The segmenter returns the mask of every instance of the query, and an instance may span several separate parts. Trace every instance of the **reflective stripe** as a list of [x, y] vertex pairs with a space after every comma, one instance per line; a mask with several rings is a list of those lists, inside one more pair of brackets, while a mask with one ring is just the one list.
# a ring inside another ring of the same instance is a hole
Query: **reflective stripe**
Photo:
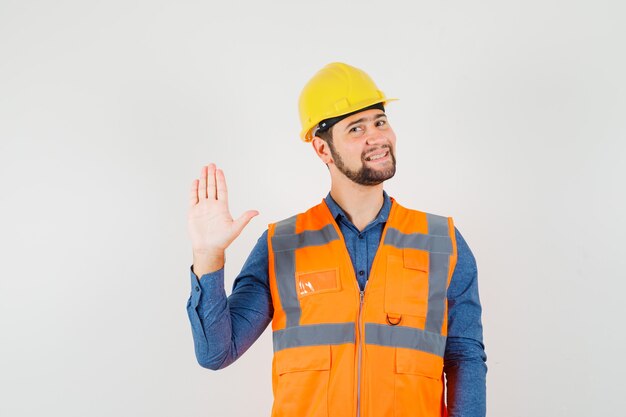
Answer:
[[301, 309], [296, 289], [295, 274], [295, 250], [309, 246], [320, 246], [339, 239], [339, 235], [333, 225], [329, 224], [318, 230], [306, 230], [295, 235], [295, 226], [297, 215], [276, 223], [274, 235], [272, 237], [272, 249], [274, 253], [274, 266], [281, 305], [286, 315], [286, 328], [300, 325]]
[[298, 249], [310, 246], [320, 246], [339, 239], [337, 232], [331, 223], [318, 230], [306, 230], [297, 234], [293, 234], [275, 235], [272, 239], [272, 245], [274, 252], [278, 252]]
[[437, 253], [429, 253], [429, 271], [428, 280], [429, 284], [428, 305], [428, 309], [426, 318], [425, 329], [431, 332], [441, 333], [443, 324], [445, 310], [445, 306], [447, 294], [447, 281], [449, 262], [449, 255]]
[[417, 233], [409, 234], [405, 234], [394, 228], [389, 227], [385, 236], [384, 244], [387, 245], [393, 246], [400, 249], [408, 248], [422, 250], [430, 252], [450, 254], [452, 253], [452, 243], [449, 235], [443, 236]]
[[449, 237], [448, 229], [449, 229], [448, 221], [447, 217], [440, 216], [432, 214], [427, 213], [428, 231], [429, 235], [438, 236], [444, 236]]
[[365, 343], [369, 344], [392, 347], [399, 347], [413, 349], [434, 354], [441, 357], [444, 356], [446, 341], [446, 337], [440, 334], [426, 331], [417, 328], [398, 326], [393, 326], [370, 323], [365, 323]]
[[291, 234], [295, 233], [295, 226], [297, 215], [291, 216], [293, 217], [288, 218], [276, 223], [275, 227], [275, 231], [274, 235], [278, 235]]
[[299, 326], [278, 330], [273, 333], [273, 346], [275, 352], [283, 349], [303, 346], [326, 345], [333, 345], [349, 343], [355, 343], [355, 323], [350, 322], [346, 323], [337, 323]]
[[[298, 326], [300, 321], [301, 311], [299, 301], [296, 294], [295, 281], [295, 251], [274, 252], [274, 265], [280, 302], [286, 316], [286, 327]], [[297, 215], [276, 223], [274, 235], [272, 238], [272, 247], [277, 236], [286, 235], [293, 235], [295, 232], [295, 224]]]
[[[447, 253], [429, 252], [428, 297], [428, 308], [425, 326], [426, 331], [437, 333], [441, 333], [444, 319], [445, 307], [447, 292], [447, 281], [449, 262], [449, 256]], [[428, 228], [429, 235], [445, 236], [450, 243], [448, 218], [431, 214], [427, 214]], [[451, 245], [449, 253], [453, 252]]]

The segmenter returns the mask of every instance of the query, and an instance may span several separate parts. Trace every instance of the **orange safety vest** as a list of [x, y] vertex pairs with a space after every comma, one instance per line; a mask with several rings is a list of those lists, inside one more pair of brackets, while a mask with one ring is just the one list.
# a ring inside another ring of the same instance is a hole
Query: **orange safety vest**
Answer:
[[404, 208], [392, 199], [392, 205], [370, 273], [365, 291], [360, 291], [352, 263], [340, 230], [324, 201], [307, 211], [269, 226], [268, 237], [270, 287], [274, 306], [273, 329], [274, 356], [272, 365], [274, 402], [271, 417], [405, 417], [445, 417], [443, 362], [447, 332], [447, 290], [456, 262], [456, 243], [452, 219]]

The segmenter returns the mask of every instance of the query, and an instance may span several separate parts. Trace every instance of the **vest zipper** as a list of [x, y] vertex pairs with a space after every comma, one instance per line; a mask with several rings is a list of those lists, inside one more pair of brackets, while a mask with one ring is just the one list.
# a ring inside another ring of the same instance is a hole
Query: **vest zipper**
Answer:
[[364, 290], [360, 290], [360, 301], [358, 319], [358, 330], [359, 334], [357, 352], [357, 360], [358, 364], [357, 375], [357, 412], [356, 416], [360, 417], [360, 408], [361, 380], [362, 358], [363, 333], [362, 330], [362, 317], [364, 298]]

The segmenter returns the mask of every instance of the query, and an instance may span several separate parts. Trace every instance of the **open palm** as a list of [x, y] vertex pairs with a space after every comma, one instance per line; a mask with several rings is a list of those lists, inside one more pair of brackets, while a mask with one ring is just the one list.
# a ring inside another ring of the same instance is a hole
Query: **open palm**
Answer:
[[208, 253], [223, 252], [241, 232], [253, 217], [259, 214], [255, 209], [247, 211], [234, 221], [228, 206], [228, 192], [223, 171], [216, 168], [215, 164], [210, 164], [202, 168], [200, 178], [193, 181], [190, 194], [190, 203], [188, 215], [188, 226], [194, 253]]

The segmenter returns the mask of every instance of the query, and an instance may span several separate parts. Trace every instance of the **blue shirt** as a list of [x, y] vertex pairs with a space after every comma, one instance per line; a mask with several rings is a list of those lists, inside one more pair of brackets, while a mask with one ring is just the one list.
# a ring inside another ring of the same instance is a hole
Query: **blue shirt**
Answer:
[[[203, 275], [199, 280], [190, 268], [192, 290], [187, 305], [187, 311], [191, 324], [197, 360], [201, 366], [216, 370], [228, 366], [244, 353], [263, 332], [273, 318], [273, 307], [269, 285], [267, 229], [259, 239], [234, 282], [231, 295], [226, 297], [224, 286], [224, 269]], [[486, 413], [486, 358], [482, 337], [481, 308], [478, 291], [476, 262], [472, 253], [459, 231], [455, 229], [457, 248], [457, 263], [447, 292], [448, 304], [448, 333], [444, 358], [444, 370], [447, 382], [447, 400], [449, 417], [484, 417]], [[384, 191], [384, 203], [376, 218], [360, 232], [328, 193], [325, 200], [344, 237], [360, 287], [364, 289], [391, 207], [391, 200]]]

